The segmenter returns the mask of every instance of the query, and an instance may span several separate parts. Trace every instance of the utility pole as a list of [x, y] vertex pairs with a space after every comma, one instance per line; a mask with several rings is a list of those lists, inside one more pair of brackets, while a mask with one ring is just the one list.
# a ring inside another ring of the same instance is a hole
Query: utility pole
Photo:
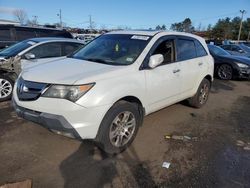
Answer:
[[38, 21], [36, 20], [38, 20], [38, 16], [35, 15], [31, 17], [33, 17], [32, 25], [36, 25], [34, 26], [38, 25]]
[[60, 8], [59, 12], [60, 13], [56, 15], [59, 16], [60, 22], [60, 26], [62, 29], [62, 13]]
[[238, 44], [240, 39], [242, 26], [244, 12], [245, 13], [247, 12], [244, 10], [240, 10], [240, 12], [242, 15], [241, 14], [241, 19], [239, 31], [238, 38]]
[[249, 30], [248, 35], [247, 41], [249, 41], [250, 37], [250, 32]]
[[92, 31], [93, 28], [93, 24], [92, 17], [93, 16], [89, 15], [89, 27]]

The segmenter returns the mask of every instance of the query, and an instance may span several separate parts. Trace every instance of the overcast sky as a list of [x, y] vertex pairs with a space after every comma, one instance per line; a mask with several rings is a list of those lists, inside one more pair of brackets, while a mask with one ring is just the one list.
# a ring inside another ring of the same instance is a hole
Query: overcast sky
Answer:
[[60, 21], [58, 15], [60, 7], [62, 11], [62, 19], [68, 26], [75, 27], [82, 27], [86, 28], [89, 24], [89, 16], [90, 14], [97, 27], [105, 26], [109, 28], [114, 28], [120, 26], [127, 26], [136, 29], [142, 29], [155, 28], [155, 26], [165, 24], [169, 28], [172, 23], [181, 21], [188, 17], [193, 21], [194, 26], [201, 24], [202, 27], [206, 27], [209, 23], [214, 24], [219, 18], [240, 16], [239, 10], [245, 9], [247, 12], [244, 16], [245, 18], [250, 17], [250, 0], [187, 0], [189, 1], [181, 0], [132, 0], [84, 0], [16, 0], [0, 0], [0, 19], [12, 19], [13, 21], [12, 11], [16, 9], [22, 9], [26, 11], [30, 20], [34, 16], [38, 16], [38, 22], [42, 24], [47, 23], [55, 23]]

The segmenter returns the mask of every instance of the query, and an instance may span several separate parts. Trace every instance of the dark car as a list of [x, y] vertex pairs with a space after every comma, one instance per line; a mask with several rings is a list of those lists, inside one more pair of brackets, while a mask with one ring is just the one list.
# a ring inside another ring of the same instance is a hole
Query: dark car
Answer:
[[250, 42], [240, 42], [240, 44], [242, 44], [250, 48]]
[[213, 45], [208, 45], [209, 50], [211, 54], [214, 58], [215, 65], [214, 70], [214, 74], [220, 78], [220, 79], [227, 80], [238, 78], [250, 78], [250, 59], [246, 57], [232, 55], [223, 49], [217, 46]]
[[227, 44], [229, 45], [225, 45], [219, 46], [222, 48], [227, 51], [231, 54], [233, 55], [244, 56], [250, 58], [250, 48], [243, 44]]
[[73, 37], [69, 32], [65, 30], [52, 28], [32, 27], [21, 26], [7, 25], [0, 25], [0, 49], [2, 49], [9, 46], [26, 39], [38, 37], [52, 37], [69, 38], [73, 38]]

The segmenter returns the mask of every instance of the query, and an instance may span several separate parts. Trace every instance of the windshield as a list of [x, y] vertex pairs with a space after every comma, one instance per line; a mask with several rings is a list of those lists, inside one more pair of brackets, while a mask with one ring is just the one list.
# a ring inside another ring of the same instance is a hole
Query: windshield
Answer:
[[26, 49], [36, 43], [32, 41], [28, 41], [26, 40], [21, 42], [20, 42], [13, 45], [9, 47], [4, 49], [0, 52], [0, 56], [5, 56], [10, 57], [15, 56], [20, 52]]
[[230, 53], [220, 47], [213, 45], [208, 45], [209, 50], [212, 54], [220, 56], [227, 55], [232, 55]]
[[70, 57], [74, 58], [91, 61], [99, 63], [101, 63], [113, 65], [128, 65], [133, 63], [141, 53], [149, 42], [150, 38], [149, 36], [134, 35], [116, 34], [107, 34], [99, 37], [88, 44], [80, 50], [78, 51], [73, 55]]

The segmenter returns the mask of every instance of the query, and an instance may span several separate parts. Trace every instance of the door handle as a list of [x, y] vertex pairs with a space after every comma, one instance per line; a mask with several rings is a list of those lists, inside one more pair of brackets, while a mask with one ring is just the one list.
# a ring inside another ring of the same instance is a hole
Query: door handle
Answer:
[[173, 74], [174, 73], [180, 72], [180, 69], [177, 69], [173, 70]]
[[198, 63], [199, 67], [200, 66], [204, 64], [201, 62]]

